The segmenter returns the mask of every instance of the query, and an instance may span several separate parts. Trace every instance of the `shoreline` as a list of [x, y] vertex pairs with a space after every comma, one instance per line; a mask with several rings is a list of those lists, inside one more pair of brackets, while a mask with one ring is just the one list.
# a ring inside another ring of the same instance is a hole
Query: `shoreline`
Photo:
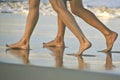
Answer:
[[[29, 64], [35, 66], [51, 67], [55, 68], [60, 67], [70, 69], [74, 69], [79, 70], [79, 69], [87, 71], [98, 72], [106, 72], [111, 73], [120, 74], [120, 57], [119, 53], [120, 53], [119, 49], [120, 45], [120, 39], [119, 35], [118, 38], [115, 43], [111, 52], [111, 58], [110, 56], [103, 53], [97, 52], [100, 50], [101, 50], [106, 47], [105, 42], [103, 35], [96, 30], [92, 28], [91, 27], [91, 26], [87, 24], [82, 20], [78, 18], [76, 18], [76, 20], [80, 26], [80, 27], [91, 42], [93, 46], [88, 50], [87, 49], [84, 53], [83, 60], [72, 56], [67, 55], [69, 54], [76, 53], [79, 47], [79, 43], [78, 41], [70, 31], [66, 28], [65, 39], [65, 43], [68, 48], [64, 48], [66, 49], [64, 51], [55, 49], [56, 50], [51, 51], [51, 50], [47, 48], [43, 48], [43, 42], [47, 42], [51, 40], [53, 40], [56, 35], [57, 31], [57, 17], [55, 16], [40, 16], [40, 18], [37, 25], [35, 30], [33, 33], [30, 44], [32, 49], [31, 51], [30, 49], [29, 55], [25, 54], [29, 52], [16, 50], [7, 51], [7, 54], [5, 44], [9, 44], [14, 43], [19, 40], [22, 35], [24, 32], [24, 27], [26, 20], [26, 15], [18, 14], [3, 13], [1, 14], [0, 15], [0, 62], [14, 64], [18, 64], [23, 65], [27, 63], [29, 66]], [[111, 29], [120, 34], [120, 26], [119, 28], [120, 22], [120, 18], [104, 19], [101, 18], [101, 21]], [[58, 56], [55, 54], [65, 54], [62, 56], [58, 55]], [[59, 52], [63, 52], [64, 53], [59, 53]]]
[[107, 80], [119, 80], [120, 76], [117, 74], [104, 73], [100, 72], [102, 73], [98, 72], [94, 72], [79, 70], [74, 70], [68, 69], [58, 68], [42, 67], [27, 65], [28, 66], [24, 65], [20, 65], [10, 64], [0, 63], [1, 67], [0, 69], [1, 73], [0, 71], [1, 75], [0, 73], [0, 79], [7, 80], [11, 79], [14, 80], [22, 80], [20, 79], [25, 80], [23, 79], [30, 80], [50, 80], [48, 79], [53, 80], [75, 80], [73, 79], [77, 80], [81, 80], [79, 79], [86, 80], [97, 80], [95, 79], [100, 80], [102, 79]]
[[[28, 3], [27, 1], [22, 1], [24, 2], [4, 2], [0, 3], [1, 7], [0, 5], [0, 13], [7, 13], [20, 14], [18, 13], [23, 14], [27, 15], [28, 13], [28, 8], [29, 10]], [[111, 18], [120, 17], [120, 8], [108, 8], [104, 6], [98, 7], [88, 6], [84, 6], [95, 14], [97, 15], [95, 16], [102, 17], [106, 17]], [[40, 15], [47, 16], [52, 16], [50, 15], [56, 16], [56, 13], [52, 8], [49, 2], [45, 3], [42, 3], [41, 1], [40, 10]], [[68, 2], [68, 8], [70, 11], [70, 6]]]

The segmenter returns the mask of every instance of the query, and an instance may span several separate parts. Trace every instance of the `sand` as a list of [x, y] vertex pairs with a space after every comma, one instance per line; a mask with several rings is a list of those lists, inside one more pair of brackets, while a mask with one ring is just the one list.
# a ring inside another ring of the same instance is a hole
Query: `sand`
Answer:
[[[87, 24], [82, 20], [76, 17], [75, 17], [77, 21], [84, 33], [91, 42], [92, 43], [92, 47], [84, 52], [84, 56], [82, 58], [78, 58], [68, 55], [69, 54], [76, 53], [79, 47], [79, 45], [78, 41], [72, 33], [67, 29], [65, 35], [65, 43], [68, 48], [63, 49], [59, 49], [43, 48], [43, 42], [47, 42], [54, 39], [56, 35], [57, 31], [57, 17], [55, 16], [41, 16], [33, 34], [31, 38], [30, 45], [32, 49], [33, 50], [28, 51], [14, 50], [10, 50], [6, 51], [6, 49], [5, 45], [17, 42], [22, 36], [24, 32], [24, 27], [26, 20], [27, 15], [20, 14], [0, 13], [0, 62], [4, 63], [5, 64], [4, 66], [8, 66], [9, 64], [14, 66], [18, 65], [26, 67], [31, 65], [32, 66], [36, 69], [37, 68], [33, 66], [41, 67], [49, 67], [55, 69], [57, 69], [57, 67], [65, 69], [68, 69], [78, 71], [80, 70], [89, 72], [102, 73], [109, 74], [120, 75], [120, 43], [119, 39], [120, 40], [119, 36], [115, 43], [111, 52], [108, 56], [107, 54], [97, 51], [104, 49], [106, 47], [105, 42], [105, 40], [102, 34], [95, 29], [91, 27], [91, 26]], [[103, 18], [99, 17], [100, 20], [111, 29], [119, 34], [120, 34], [120, 18], [113, 18], [107, 19], [109, 18]], [[18, 68], [16, 67], [16, 69], [20, 69]], [[6, 70], [7, 67], [5, 67]], [[8, 72], [5, 70], [4, 70], [4, 71]], [[0, 74], [2, 74], [1, 71]]]

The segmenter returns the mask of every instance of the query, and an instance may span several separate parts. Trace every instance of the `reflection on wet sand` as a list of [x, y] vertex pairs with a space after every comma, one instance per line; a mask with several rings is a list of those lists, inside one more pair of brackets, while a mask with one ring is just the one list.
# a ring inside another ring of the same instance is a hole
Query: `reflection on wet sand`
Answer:
[[106, 58], [105, 69], [107, 70], [111, 70], [115, 67], [112, 62], [112, 56], [111, 52], [106, 52], [108, 53], [104, 53], [106, 54]]
[[87, 69], [88, 67], [88, 63], [85, 62], [82, 56], [77, 57], [78, 59], [78, 68], [81, 70]]
[[[105, 70], [112, 70], [115, 66], [114, 64], [113, 66], [112, 60], [112, 56], [111, 52], [107, 52], [105, 53], [106, 55], [106, 59], [105, 63], [104, 67], [105, 65]], [[79, 69], [83, 69], [81, 70], [88, 69], [89, 68], [89, 64], [91, 64], [90, 62], [88, 65], [87, 60], [85, 63], [84, 60], [83, 56], [79, 56], [81, 57], [78, 57], [78, 64], [79, 62], [78, 66], [79, 64]]]
[[[78, 56], [77, 59], [78, 60], [78, 69], [80, 69], [80, 70], [89, 70], [90, 66], [92, 64], [92, 62], [91, 63], [86, 59], [86, 57], [93, 57], [93, 58], [96, 57], [95, 55], [82, 55], [82, 56]], [[105, 64], [104, 65], [105, 70], [113, 70], [115, 68], [115, 65], [114, 66], [112, 61], [112, 54], [113, 52], [106, 52], [106, 53], [105, 52], [101, 52], [103, 53], [106, 54], [106, 58], [105, 58], [106, 60], [105, 60]], [[76, 57], [74, 55], [71, 54], [68, 54], [68, 55]], [[84, 61], [84, 58], [86, 59], [86, 61]], [[115, 51], [114, 51], [115, 52]], [[118, 52], [117, 52], [118, 53]], [[88, 62], [87, 61], [88, 61]]]
[[[63, 58], [64, 50], [65, 48], [60, 47], [62, 48], [54, 47], [44, 47], [46, 48], [51, 51], [52, 51], [52, 54], [51, 55], [55, 57], [55, 66], [59, 68], [59, 67], [63, 67]], [[29, 54], [30, 50], [26, 50], [14, 49], [7, 49], [6, 52], [11, 54], [15, 56], [17, 56], [17, 58], [20, 58], [24, 64], [29, 64]], [[97, 56], [93, 55], [82, 55], [84, 56], [80, 56], [76, 57], [78, 61], [78, 69], [83, 70], [89, 70], [90, 66], [92, 63], [91, 63], [87, 60], [84, 61], [85, 58], [86, 60], [86, 57], [93, 57], [93, 58]], [[106, 56], [105, 65], [104, 63], [105, 70], [111, 70], [115, 68], [115, 67], [112, 62], [112, 56], [111, 52], [107, 52], [109, 53], [104, 53]], [[69, 53], [68, 55], [70, 55]]]
[[[51, 55], [55, 57], [56, 67], [61, 68], [59, 67], [63, 67], [63, 56], [65, 48], [61, 47], [43, 47], [46, 48], [51, 51], [52, 51], [52, 54]], [[78, 68], [83, 70], [88, 68], [88, 63], [84, 62], [83, 56], [76, 57], [78, 58]], [[93, 55], [84, 55], [86, 56], [90, 57], [88, 56], [96, 57]], [[69, 53], [68, 55], [70, 55]], [[71, 53], [71, 55], [72, 55], [72, 54]]]
[[27, 50], [17, 49], [6, 49], [6, 53], [10, 53], [16, 56], [21, 59], [24, 64], [29, 64], [29, 51], [31, 50]]
[[46, 48], [53, 52], [53, 54], [51, 55], [55, 56], [56, 67], [63, 67], [63, 58], [64, 48], [60, 47], [44, 47]]

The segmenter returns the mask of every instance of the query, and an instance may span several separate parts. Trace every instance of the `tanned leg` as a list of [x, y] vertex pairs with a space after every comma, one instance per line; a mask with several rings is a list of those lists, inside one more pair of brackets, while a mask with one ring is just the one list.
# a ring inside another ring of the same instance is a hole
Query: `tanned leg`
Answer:
[[[57, 34], [55, 39], [47, 43], [44, 43], [43, 46], [46, 47], [65, 47], [64, 40], [65, 26], [65, 25], [62, 21], [59, 15], [58, 16], [58, 29]], [[65, 7], [67, 8], [66, 0], [64, 0]]]
[[87, 49], [91, 46], [91, 44], [88, 40], [84, 35], [76, 22], [74, 18], [71, 14], [66, 8], [63, 1], [61, 0], [50, 0], [51, 3], [54, 9], [58, 14], [58, 16], [63, 17], [62, 19], [61, 17], [61, 19], [65, 25], [69, 28], [78, 39], [80, 43], [80, 47], [78, 53], [76, 54], [77, 56], [80, 55]]
[[112, 48], [115, 41], [117, 37], [117, 33], [112, 31], [109, 29], [99, 20], [97, 18], [93, 13], [83, 7], [82, 0], [71, 0], [70, 3], [72, 12], [76, 15], [83, 19], [83, 20], [92, 26], [97, 29], [105, 36], [107, 48], [104, 50], [102, 51], [106, 52], [110, 51]]
[[29, 43], [31, 35], [37, 23], [39, 16], [39, 8], [40, 0], [29, 0], [29, 11], [27, 19], [25, 32], [23, 36], [20, 41], [14, 44], [9, 45], [5, 45], [10, 48], [21, 49], [29, 49]]
[[58, 17], [58, 30], [57, 35], [55, 39], [56, 40], [53, 40], [47, 43], [43, 43], [43, 46], [46, 47], [65, 47], [64, 40], [65, 26], [65, 25], [61, 20], [59, 15]]

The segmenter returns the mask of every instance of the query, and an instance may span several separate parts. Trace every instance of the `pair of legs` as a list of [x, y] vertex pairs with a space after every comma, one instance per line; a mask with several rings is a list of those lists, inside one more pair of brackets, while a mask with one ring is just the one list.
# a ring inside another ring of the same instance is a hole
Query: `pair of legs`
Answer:
[[[62, 21], [62, 25], [64, 23], [73, 33], [78, 39], [80, 43], [80, 48], [77, 54], [79, 54], [79, 55], [85, 50], [91, 46], [90, 42], [88, 40], [84, 35], [76, 22], [73, 16], [67, 9], [64, 3], [64, 0], [50, 0], [50, 2], [54, 9], [57, 13], [60, 20], [59, 19], [60, 24], [59, 22], [60, 25]], [[29, 4], [30, 8], [29, 9], [29, 13], [27, 19], [25, 32], [23, 36], [20, 41], [14, 44], [8, 45], [7, 46], [7, 47], [12, 48], [25, 49], [29, 49], [29, 44], [31, 35], [33, 31], [38, 20], [39, 12], [39, 8], [40, 0], [29, 0]], [[64, 17], [65, 18], [60, 18], [60, 17]]]
[[[83, 7], [83, 5], [82, 0], [71, 0], [70, 3], [72, 13], [83, 19], [83, 20], [92, 26], [97, 29], [105, 36], [107, 48], [104, 50], [102, 51], [107, 52], [111, 50], [115, 40], [116, 40], [117, 36], [117, 33], [114, 32], [109, 29], [101, 22], [97, 18], [93, 13]], [[64, 22], [62, 22], [61, 18], [58, 14], [58, 32], [56, 37], [55, 40], [52, 41], [44, 44], [44, 46], [51, 46], [60, 47], [64, 47], [64, 38], [65, 26]], [[80, 55], [80, 53], [77, 54]], [[66, 5], [66, 2], [65, 3]]]

